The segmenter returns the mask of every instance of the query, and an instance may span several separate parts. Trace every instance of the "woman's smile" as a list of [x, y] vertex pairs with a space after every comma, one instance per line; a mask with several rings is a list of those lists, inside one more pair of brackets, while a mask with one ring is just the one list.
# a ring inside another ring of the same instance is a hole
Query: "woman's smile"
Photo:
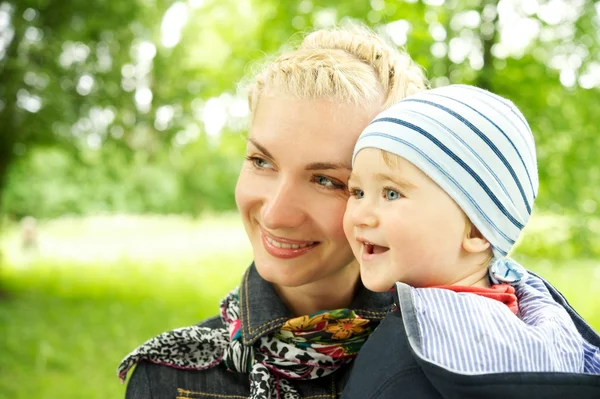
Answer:
[[313, 241], [295, 240], [276, 236], [262, 228], [261, 229], [261, 236], [264, 248], [270, 255], [278, 258], [285, 259], [296, 258], [294, 257], [302, 256], [318, 246], [321, 242]]

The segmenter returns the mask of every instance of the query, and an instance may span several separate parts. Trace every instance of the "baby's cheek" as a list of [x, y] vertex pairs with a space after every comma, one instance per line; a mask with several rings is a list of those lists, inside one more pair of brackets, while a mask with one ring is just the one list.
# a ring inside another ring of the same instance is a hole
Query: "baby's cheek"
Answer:
[[[353, 231], [353, 226], [350, 219], [350, 211], [347, 207], [345, 214], [344, 212], [342, 228], [345, 235], [348, 241], [352, 243], [353, 240], [354, 242]], [[354, 247], [354, 245], [351, 246]]]
[[345, 237], [347, 240], [354, 256], [354, 257], [359, 258], [360, 258], [361, 254], [361, 250], [360, 245], [356, 240], [353, 233], [353, 227], [350, 223], [346, 223], [346, 219], [344, 219], [344, 227]]

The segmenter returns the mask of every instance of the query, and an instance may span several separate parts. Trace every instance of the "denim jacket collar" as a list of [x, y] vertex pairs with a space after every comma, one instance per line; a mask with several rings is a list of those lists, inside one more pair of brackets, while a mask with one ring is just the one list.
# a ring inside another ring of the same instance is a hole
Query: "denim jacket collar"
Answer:
[[[269, 334], [281, 328], [285, 322], [294, 316], [279, 297], [271, 284], [263, 279], [257, 271], [254, 262], [245, 273], [240, 288], [240, 316], [243, 345], [252, 345], [261, 337]], [[362, 317], [376, 321], [381, 321], [392, 308], [393, 300], [392, 293], [374, 293], [366, 289], [359, 280], [358, 288], [352, 303], [349, 307]]]

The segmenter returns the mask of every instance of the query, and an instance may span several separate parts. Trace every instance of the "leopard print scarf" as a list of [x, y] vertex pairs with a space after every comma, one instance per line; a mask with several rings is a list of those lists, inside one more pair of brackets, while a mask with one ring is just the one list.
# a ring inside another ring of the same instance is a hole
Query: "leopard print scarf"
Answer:
[[260, 338], [254, 346], [246, 346], [242, 344], [239, 297], [239, 287], [221, 301], [221, 318], [226, 328], [214, 329], [196, 326], [185, 327], [166, 332], [147, 341], [124, 358], [117, 369], [118, 375], [123, 382], [129, 370], [140, 361], [145, 360], [176, 368], [200, 370], [210, 368], [222, 363], [231, 371], [249, 374], [250, 390], [249, 399], [281, 398], [286, 399], [301, 399], [300, 395], [289, 380], [299, 379], [304, 380], [314, 379], [329, 375], [354, 358], [374, 328], [375, 322], [360, 317], [348, 309], [320, 312], [288, 320], [278, 332]]

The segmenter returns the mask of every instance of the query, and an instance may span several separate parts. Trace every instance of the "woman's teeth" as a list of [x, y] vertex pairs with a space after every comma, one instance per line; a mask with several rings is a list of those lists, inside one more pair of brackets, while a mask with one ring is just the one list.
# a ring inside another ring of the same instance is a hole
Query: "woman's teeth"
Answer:
[[314, 242], [309, 242], [305, 244], [290, 244], [278, 242], [267, 236], [265, 236], [266, 240], [272, 245], [278, 248], [287, 249], [300, 249], [314, 244]]

